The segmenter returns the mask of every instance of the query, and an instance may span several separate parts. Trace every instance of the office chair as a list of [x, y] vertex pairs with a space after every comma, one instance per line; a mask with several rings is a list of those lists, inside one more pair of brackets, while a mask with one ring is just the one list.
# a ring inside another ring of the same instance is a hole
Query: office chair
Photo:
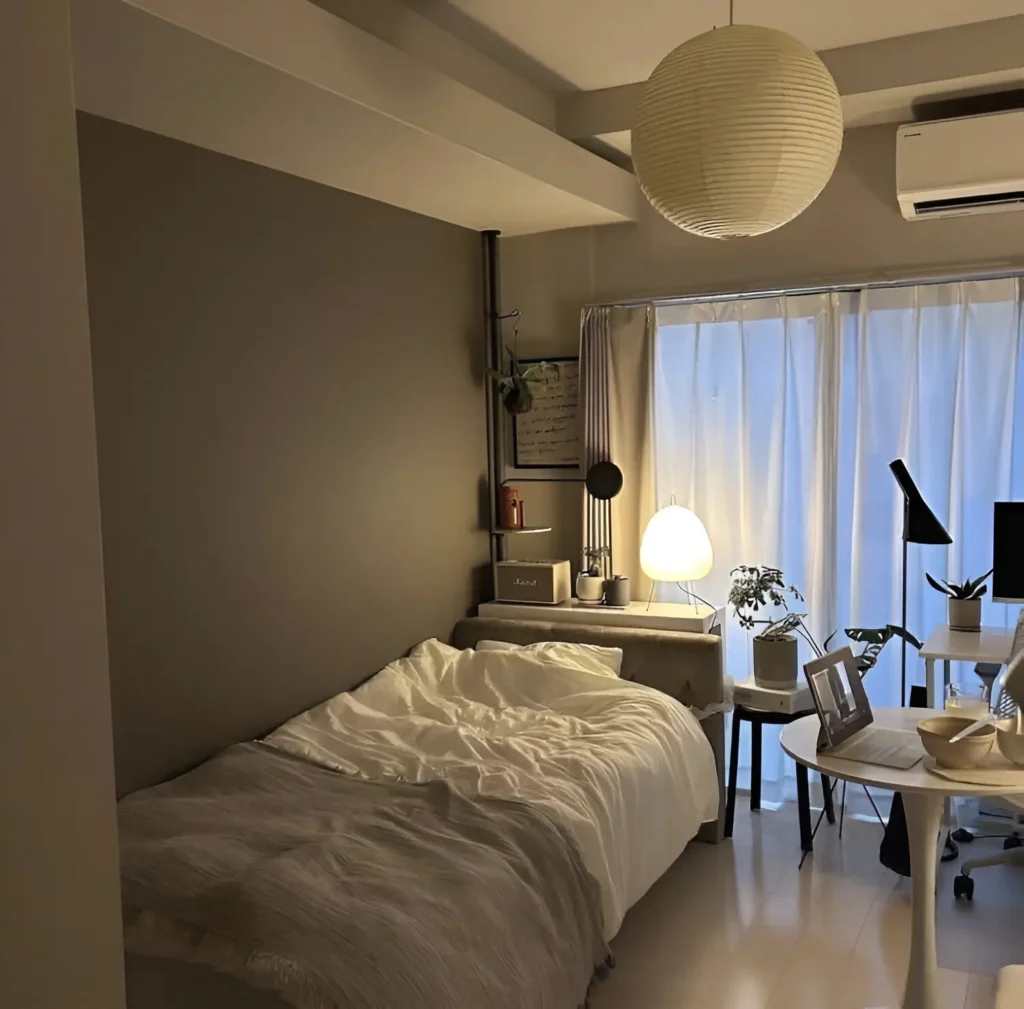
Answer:
[[[954, 880], [954, 897], [973, 901], [974, 883], [971, 873], [978, 869], [995, 865], [1018, 865], [1024, 867], [1024, 797], [1005, 797], [994, 800], [997, 804], [1005, 807], [1015, 814], [1014, 822], [1009, 835], [1005, 838], [1002, 852], [983, 858], [965, 860], [961, 866], [961, 872]], [[991, 710], [1003, 718], [1017, 718], [1019, 703], [1007, 688], [1007, 681], [1020, 660], [1015, 658], [1007, 672], [997, 696], [991, 706]], [[1016, 685], [1018, 690], [1023, 690], [1021, 678], [1024, 674], [1024, 662], [1016, 674]]]

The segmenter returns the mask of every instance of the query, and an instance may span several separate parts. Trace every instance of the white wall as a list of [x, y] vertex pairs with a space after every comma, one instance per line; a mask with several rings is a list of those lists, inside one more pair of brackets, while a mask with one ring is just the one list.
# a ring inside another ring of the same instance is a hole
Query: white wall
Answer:
[[[589, 302], [807, 286], [821, 283], [909, 277], [930, 273], [1024, 266], [1024, 212], [918, 222], [905, 222], [899, 214], [895, 193], [895, 125], [883, 125], [848, 131], [836, 173], [818, 200], [795, 221], [765, 236], [727, 241], [703, 239], [684, 233], [646, 207], [638, 222], [507, 239], [502, 242], [503, 311], [518, 307], [524, 314], [520, 331], [529, 335], [531, 351], [541, 355], [577, 345], [580, 307]], [[552, 555], [576, 558], [580, 548], [580, 523], [572, 524], [571, 516], [580, 512], [577, 486], [524, 486], [528, 520], [551, 515], [560, 526], [547, 545]]]
[[0, 727], [0, 1005], [14, 1009], [116, 1009], [124, 1004], [116, 831], [92, 389], [66, 0], [7, 0], [0, 8], [0, 128], [6, 142], [0, 164], [0, 680], [3, 685]]

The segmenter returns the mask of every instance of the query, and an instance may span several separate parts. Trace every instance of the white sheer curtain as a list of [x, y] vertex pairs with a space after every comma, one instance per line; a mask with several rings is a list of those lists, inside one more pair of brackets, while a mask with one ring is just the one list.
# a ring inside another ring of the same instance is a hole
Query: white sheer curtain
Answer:
[[[991, 566], [992, 501], [1024, 497], [1024, 391], [1021, 358], [1020, 284], [1016, 278], [672, 306], [658, 309], [655, 349], [654, 406], [656, 497], [661, 506], [673, 496], [704, 519], [715, 549], [715, 570], [697, 589], [710, 600], [726, 599], [731, 569], [739, 563], [777, 565], [805, 595], [810, 627], [820, 640], [837, 628], [899, 623], [901, 503], [887, 463], [902, 456], [926, 498], [955, 541], [951, 547], [910, 546], [908, 627], [920, 637], [945, 620], [944, 599], [925, 585], [924, 570], [952, 579], [980, 575]], [[899, 699], [899, 648], [892, 643], [866, 681], [873, 704], [897, 704]], [[729, 619], [727, 665], [737, 679], [751, 674], [748, 636]], [[765, 796], [789, 772], [767, 731], [764, 746]], [[984, 622], [1012, 627], [1017, 616], [1005, 606], [985, 601]], [[922, 682], [922, 664], [911, 653], [911, 682]], [[663, 598], [680, 598], [677, 588], [662, 587]]]

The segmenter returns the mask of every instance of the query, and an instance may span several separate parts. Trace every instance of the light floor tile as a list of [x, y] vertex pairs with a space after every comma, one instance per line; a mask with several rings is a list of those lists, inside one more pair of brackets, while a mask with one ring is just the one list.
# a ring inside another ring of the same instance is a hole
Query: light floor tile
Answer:
[[[841, 842], [836, 827], [822, 826], [813, 855], [800, 873], [796, 808], [753, 813], [739, 805], [734, 840], [715, 846], [693, 844], [631, 912], [613, 946], [618, 966], [592, 993], [590, 1009], [859, 1009], [899, 1006], [909, 952], [910, 885], [878, 864], [879, 824], [847, 819]], [[958, 864], [941, 865], [936, 882], [938, 943], [943, 1009], [993, 1009], [994, 976], [1005, 963], [1024, 962], [1024, 872], [1003, 867], [978, 871], [974, 904], [953, 901], [952, 884]], [[965, 854], [997, 849], [999, 842], [977, 841]]]
[[995, 976], [971, 974], [969, 980], [966, 1000], [963, 1009], [993, 1009], [995, 996]]

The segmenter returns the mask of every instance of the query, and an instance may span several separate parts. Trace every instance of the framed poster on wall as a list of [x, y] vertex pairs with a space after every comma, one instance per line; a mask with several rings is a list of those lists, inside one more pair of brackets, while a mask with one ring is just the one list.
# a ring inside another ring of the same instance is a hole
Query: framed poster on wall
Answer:
[[575, 479], [579, 477], [582, 455], [582, 439], [579, 414], [579, 357], [521, 360], [523, 368], [546, 362], [551, 365], [529, 380], [534, 402], [530, 411], [511, 417], [512, 452], [510, 469], [522, 479]]

